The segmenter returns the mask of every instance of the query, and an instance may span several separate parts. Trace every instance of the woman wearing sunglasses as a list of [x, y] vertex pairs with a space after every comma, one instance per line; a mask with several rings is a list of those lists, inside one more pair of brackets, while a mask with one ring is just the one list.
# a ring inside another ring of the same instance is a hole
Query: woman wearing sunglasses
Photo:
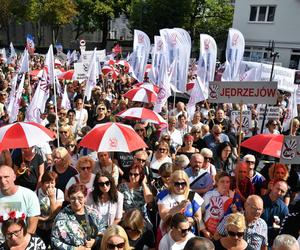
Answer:
[[105, 228], [111, 225], [115, 224], [115, 225], [119, 223], [122, 217], [123, 209], [123, 201], [124, 197], [122, 193], [118, 192], [116, 187], [112, 176], [107, 172], [103, 171], [96, 174], [95, 180], [93, 186], [93, 190], [88, 197], [87, 203], [85, 204], [89, 205], [97, 210], [103, 219]]
[[71, 178], [68, 182], [66, 186], [65, 193], [65, 197], [66, 201], [68, 199], [67, 194], [69, 187], [74, 184], [79, 183], [84, 184], [88, 190], [88, 194], [93, 191], [93, 186], [95, 178], [96, 175], [93, 172], [95, 166], [95, 162], [94, 161], [91, 157], [87, 156], [82, 156], [78, 161], [76, 165], [76, 168], [79, 174], [76, 175]]
[[227, 217], [226, 224], [225, 226], [227, 231], [227, 236], [220, 239], [221, 240], [215, 241], [215, 248], [219, 250], [227, 250], [231, 249], [240, 250], [254, 250], [253, 248], [249, 246], [245, 240], [243, 238], [246, 227], [245, 218], [241, 213], [233, 213]]
[[27, 227], [25, 223], [25, 214], [18, 211], [11, 211], [8, 213], [1, 213], [0, 216], [2, 225], [1, 229], [2, 233], [6, 240], [0, 245], [0, 250], [15, 249], [20, 249], [29, 250], [33, 249], [38, 250], [44, 250], [47, 248], [41, 238], [37, 236], [33, 236], [27, 232]]
[[66, 148], [71, 157], [71, 162], [72, 166], [76, 166], [78, 160], [80, 156], [78, 152], [77, 143], [77, 142], [75, 138], [71, 138], [67, 140]]
[[101, 246], [100, 250], [116, 250], [114, 249], [123, 250], [132, 250], [132, 249], [129, 244], [129, 241], [127, 235], [125, 231], [121, 226], [117, 225], [112, 225], [106, 230], [104, 234], [101, 242]]
[[124, 182], [119, 185], [119, 190], [124, 196], [124, 203], [123, 208], [126, 213], [129, 209], [137, 208], [142, 212], [146, 219], [148, 218], [146, 210], [146, 204], [153, 202], [153, 195], [147, 183], [147, 179], [144, 173], [144, 168], [140, 165], [133, 164], [129, 169], [129, 181]]
[[106, 106], [102, 103], [98, 105], [96, 109], [96, 115], [92, 123], [92, 128], [96, 126], [98, 124], [102, 124], [108, 122], [110, 122], [110, 120], [107, 116], [107, 110]]
[[191, 226], [189, 221], [187, 217], [181, 213], [177, 213], [172, 217], [170, 225], [171, 229], [161, 240], [159, 244], [159, 250], [168, 250], [183, 249], [189, 239], [195, 236], [191, 231]]
[[171, 174], [170, 183], [169, 189], [162, 192], [158, 194], [158, 208], [161, 221], [159, 230], [162, 236], [167, 232], [169, 222], [173, 215], [180, 212], [187, 216], [188, 220], [196, 233], [200, 229], [196, 227], [201, 221], [201, 207], [203, 200], [200, 195], [194, 192], [190, 191], [189, 184], [189, 179], [186, 173], [182, 170], [177, 170]]

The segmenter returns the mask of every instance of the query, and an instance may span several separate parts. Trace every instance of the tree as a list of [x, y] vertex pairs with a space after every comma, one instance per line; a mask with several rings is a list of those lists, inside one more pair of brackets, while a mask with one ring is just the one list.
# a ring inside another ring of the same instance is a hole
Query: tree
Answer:
[[31, 21], [37, 24], [38, 32], [38, 40], [40, 41], [41, 37], [41, 33], [40, 31], [41, 25], [47, 25], [51, 26], [52, 30], [52, 39], [55, 44], [57, 37], [58, 33], [61, 26], [72, 23], [74, 18], [77, 14], [77, 7], [73, 0], [29, 0], [27, 7], [27, 14], [26, 16], [28, 21]]
[[106, 48], [107, 37], [109, 29], [109, 21], [113, 18], [118, 16], [122, 11], [126, 9], [129, 1], [127, 0], [76, 0], [79, 12], [76, 18], [74, 23], [76, 27], [75, 31], [76, 31], [75, 39], [78, 39], [80, 35], [86, 32], [94, 32], [98, 30], [102, 30], [102, 36], [103, 38], [100, 45], [102, 48]]

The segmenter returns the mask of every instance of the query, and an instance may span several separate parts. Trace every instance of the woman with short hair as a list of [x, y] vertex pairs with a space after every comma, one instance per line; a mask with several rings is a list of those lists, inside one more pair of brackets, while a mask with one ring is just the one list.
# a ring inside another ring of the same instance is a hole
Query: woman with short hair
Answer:
[[128, 237], [125, 231], [121, 226], [117, 225], [112, 225], [107, 229], [103, 235], [102, 241], [101, 242], [101, 246], [100, 250], [115, 250], [116, 248], [119, 250], [132, 250], [132, 247], [130, 247]]

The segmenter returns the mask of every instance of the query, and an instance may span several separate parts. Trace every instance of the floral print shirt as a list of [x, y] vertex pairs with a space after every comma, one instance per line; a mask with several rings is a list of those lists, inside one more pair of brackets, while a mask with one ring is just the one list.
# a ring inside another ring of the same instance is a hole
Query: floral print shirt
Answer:
[[52, 248], [59, 250], [69, 250], [74, 249], [74, 247], [85, 245], [87, 238], [95, 238], [97, 235], [105, 230], [104, 222], [96, 210], [87, 206], [85, 207], [86, 211], [85, 211], [88, 216], [89, 220], [90, 228], [91, 226], [92, 235], [88, 235], [84, 226], [79, 223], [74, 212], [72, 210], [70, 206], [67, 206], [60, 212], [55, 219], [52, 230], [51, 237]]

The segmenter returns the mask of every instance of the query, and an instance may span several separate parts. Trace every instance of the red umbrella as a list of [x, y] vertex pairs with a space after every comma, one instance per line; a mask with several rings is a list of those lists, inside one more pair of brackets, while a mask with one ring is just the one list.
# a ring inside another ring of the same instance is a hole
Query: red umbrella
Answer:
[[130, 64], [125, 60], [120, 60], [116, 62], [116, 64], [122, 66], [124, 68], [124, 72], [127, 73], [128, 73], [130, 68]]
[[0, 141], [3, 147], [7, 149], [20, 148], [26, 148], [46, 142], [51, 141], [55, 138], [55, 134], [51, 131], [43, 126], [37, 123], [33, 122], [17, 122], [17, 123], [6, 125], [0, 128]]
[[274, 156], [272, 157], [280, 158], [281, 150], [283, 144], [284, 136], [285, 135], [277, 134], [260, 134], [258, 135], [253, 136], [243, 142], [242, 142], [241, 146], [247, 148], [265, 155]]
[[141, 137], [135, 132], [131, 126], [126, 125], [119, 123], [114, 123], [110, 122], [108, 123], [100, 124], [96, 126], [85, 136], [83, 138], [79, 144], [79, 146], [85, 147], [98, 152], [131, 152], [142, 148], [146, 148], [147, 146]]
[[154, 102], [152, 103], [156, 102], [157, 96], [157, 94], [156, 93], [149, 90], [145, 88], [141, 87], [138, 87], [134, 88], [125, 93], [124, 96], [125, 97], [133, 101], [139, 102], [143, 102], [147, 103]]
[[131, 108], [127, 110], [122, 111], [116, 115], [127, 119], [134, 119], [146, 121], [153, 123], [160, 124], [166, 124], [167, 122], [156, 112], [149, 109], [137, 107], [138, 108]]
[[74, 70], [69, 70], [65, 72], [62, 72], [58, 77], [59, 80], [73, 80], [74, 72]]
[[119, 71], [112, 66], [104, 66], [103, 65], [102, 70], [103, 75], [106, 75], [111, 74], [114, 79], [116, 79], [119, 74]]
[[160, 88], [158, 86], [148, 82], [140, 82], [142, 83], [138, 83], [133, 86], [136, 87], [142, 87], [156, 93], [157, 95], [159, 92]]

